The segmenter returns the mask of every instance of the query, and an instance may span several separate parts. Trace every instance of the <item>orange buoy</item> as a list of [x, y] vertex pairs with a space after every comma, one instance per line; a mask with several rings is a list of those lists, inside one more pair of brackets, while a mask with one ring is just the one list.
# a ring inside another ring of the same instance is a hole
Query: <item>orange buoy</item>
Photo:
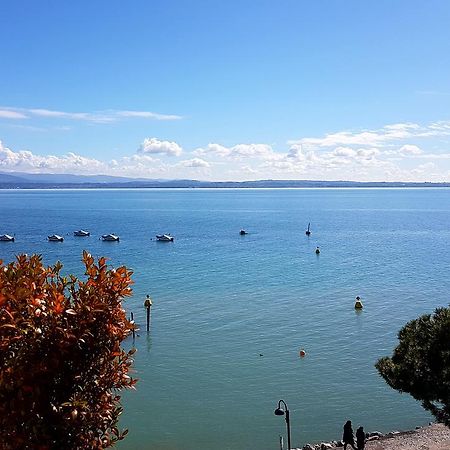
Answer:
[[305, 357], [306, 355], [306, 351], [303, 349], [301, 349], [299, 353], [300, 358], [301, 357]]

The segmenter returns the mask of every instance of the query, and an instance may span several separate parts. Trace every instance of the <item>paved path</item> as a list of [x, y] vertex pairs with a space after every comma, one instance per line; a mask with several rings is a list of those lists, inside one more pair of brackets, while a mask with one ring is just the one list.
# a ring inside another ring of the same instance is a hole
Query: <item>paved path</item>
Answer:
[[366, 445], [366, 450], [450, 450], [450, 428], [447, 427], [441, 424], [433, 424], [433, 425], [421, 428], [417, 430], [403, 433], [401, 433], [392, 437], [384, 437], [377, 441], [369, 442]]

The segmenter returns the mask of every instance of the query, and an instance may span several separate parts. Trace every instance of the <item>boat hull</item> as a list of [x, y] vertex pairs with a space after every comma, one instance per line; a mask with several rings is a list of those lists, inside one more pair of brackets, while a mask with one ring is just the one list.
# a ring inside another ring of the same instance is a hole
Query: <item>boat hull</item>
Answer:
[[16, 237], [5, 234], [0, 236], [0, 242], [14, 242], [15, 240], [15, 238]]
[[51, 242], [63, 242], [64, 240], [64, 238], [58, 235], [51, 235], [53, 236], [48, 236], [48, 241]]
[[156, 235], [156, 240], [160, 242], [172, 242], [174, 241], [174, 237], [170, 235]]
[[90, 236], [90, 232], [82, 230], [79, 230], [74, 232], [74, 236], [79, 237], [85, 237]]
[[102, 240], [106, 242], [118, 242], [120, 240], [119, 236], [114, 235], [110, 234], [108, 235], [102, 235]]

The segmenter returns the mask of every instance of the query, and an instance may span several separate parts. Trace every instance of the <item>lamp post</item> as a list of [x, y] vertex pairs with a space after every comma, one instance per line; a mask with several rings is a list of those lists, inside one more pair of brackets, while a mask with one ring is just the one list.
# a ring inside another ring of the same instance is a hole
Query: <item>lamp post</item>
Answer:
[[[291, 448], [291, 443], [290, 422], [290, 415], [288, 407], [285, 401], [283, 400], [279, 400], [277, 407], [274, 412], [274, 414], [278, 416], [282, 416], [285, 415], [285, 419], [287, 428], [288, 450], [292, 449]], [[284, 408], [284, 409], [281, 408], [281, 404], [283, 404]]]

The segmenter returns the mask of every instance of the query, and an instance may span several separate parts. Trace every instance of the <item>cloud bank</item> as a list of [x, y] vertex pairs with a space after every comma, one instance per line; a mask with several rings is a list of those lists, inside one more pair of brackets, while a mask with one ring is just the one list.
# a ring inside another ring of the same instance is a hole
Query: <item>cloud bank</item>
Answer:
[[227, 146], [215, 141], [194, 149], [183, 148], [178, 142], [151, 137], [144, 139], [134, 152], [109, 161], [103, 161], [71, 152], [64, 155], [37, 155], [28, 150], [15, 151], [0, 144], [0, 171], [22, 171], [50, 173], [101, 174], [135, 177], [158, 178], [191, 178], [224, 181], [231, 180], [280, 179], [343, 180], [364, 181], [430, 181], [437, 182], [450, 181], [450, 121], [441, 121], [425, 125], [410, 123], [390, 124], [376, 130], [341, 131], [316, 137], [304, 137], [289, 140], [281, 148], [265, 143], [239, 143]]

